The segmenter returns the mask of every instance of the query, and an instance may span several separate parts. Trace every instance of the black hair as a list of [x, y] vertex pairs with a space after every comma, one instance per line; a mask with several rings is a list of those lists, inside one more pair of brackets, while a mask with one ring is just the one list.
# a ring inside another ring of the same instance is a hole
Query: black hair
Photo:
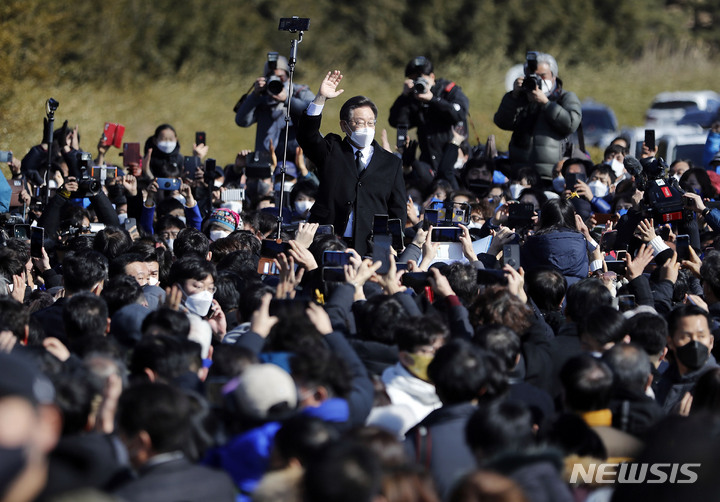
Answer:
[[213, 296], [218, 303], [225, 314], [238, 308], [240, 299], [240, 289], [238, 285], [241, 280], [238, 276], [231, 272], [220, 272], [215, 281], [216, 292]]
[[479, 462], [486, 461], [503, 451], [512, 452], [521, 452], [532, 446], [534, 442], [533, 426], [531, 412], [523, 403], [514, 401], [499, 401], [478, 408], [469, 419], [465, 427], [466, 442], [475, 455]]
[[127, 275], [125, 267], [131, 263], [145, 263], [145, 258], [143, 255], [135, 253], [124, 253], [112, 259], [109, 264], [109, 277], [113, 278], [120, 275]]
[[63, 281], [66, 292], [72, 294], [82, 291], [89, 291], [98, 283], [107, 279], [108, 275], [108, 261], [106, 257], [95, 251], [88, 250], [72, 253], [68, 253], [65, 257], [62, 264], [63, 276]]
[[[259, 255], [249, 250], [244, 249], [234, 251], [228, 254], [221, 259], [217, 265], [218, 272], [231, 273], [245, 279], [250, 279], [256, 277], [259, 260]], [[227, 240], [231, 237], [229, 237], [221, 240]], [[215, 258], [215, 252], [213, 252], [213, 258]]]
[[686, 317], [697, 316], [701, 316], [705, 318], [710, 326], [710, 320], [708, 312], [702, 308], [698, 306], [690, 304], [682, 304], [675, 307], [669, 314], [667, 318], [668, 324], [668, 334], [672, 339], [676, 330], [681, 320]]
[[[156, 203], [157, 218], [162, 218], [170, 215], [172, 211], [180, 210], [184, 210], [184, 205], [177, 199], [173, 197], [168, 197]], [[172, 216], [176, 218], [178, 217], [174, 216]], [[183, 221], [179, 219], [177, 220]]]
[[158, 235], [164, 231], [170, 228], [177, 228], [181, 230], [187, 227], [184, 222], [177, 217], [169, 215], [164, 215], [166, 216], [159, 217], [154, 227], [155, 233]]
[[518, 169], [512, 177], [511, 181], [522, 181], [523, 178], [526, 179], [528, 186], [534, 187], [538, 185], [540, 179], [535, 168], [532, 166], [525, 166]]
[[448, 328], [436, 317], [427, 315], [420, 317], [413, 317], [398, 327], [395, 333], [395, 336], [399, 350], [410, 353], [415, 352], [419, 347], [433, 344], [438, 337], [446, 338], [448, 335]]
[[104, 299], [90, 292], [80, 292], [73, 295], [65, 301], [62, 312], [63, 322], [65, 327], [65, 331], [71, 340], [81, 337], [92, 336], [96, 336], [100, 337], [105, 336], [107, 328], [107, 320], [109, 316], [108, 308]]
[[19, 253], [12, 249], [5, 247], [0, 247], [0, 275], [6, 279], [12, 284], [13, 276], [18, 276], [23, 274], [27, 260], [23, 261]]
[[316, 502], [368, 502], [374, 499], [380, 493], [382, 472], [379, 460], [367, 447], [352, 441], [339, 441], [330, 444], [322, 450], [315, 461], [309, 463], [305, 471], [304, 484], [304, 500]]
[[25, 342], [26, 334], [25, 330], [29, 327], [30, 319], [30, 311], [22, 304], [9, 295], [0, 296], [0, 332], [5, 331], [9, 331], [16, 337], [19, 342]]
[[131, 359], [129, 368], [131, 373], [136, 376], [143, 376], [146, 369], [153, 371], [160, 379], [169, 382], [187, 372], [196, 371], [202, 366], [201, 355], [201, 345], [195, 342], [181, 339], [176, 336], [157, 335], [150, 337], [144, 337], [135, 347]]
[[527, 196], [531, 196], [535, 197], [538, 202], [538, 210], [540, 210], [546, 202], [547, 202], [548, 198], [544, 191], [540, 188], [534, 186], [532, 187], [523, 189], [520, 193], [518, 197], [518, 201], [522, 202], [523, 197]]
[[603, 157], [603, 161], [609, 156], [613, 156], [619, 153], [625, 155], [629, 154], [626, 148], [620, 145], [616, 144], [611, 144], [604, 150]]
[[365, 107], [370, 107], [376, 119], [377, 118], [378, 112], [377, 106], [368, 98], [364, 96], [354, 96], [346, 101], [342, 106], [340, 110], [340, 120], [346, 121], [350, 120], [353, 111], [358, 108]]
[[28, 244], [22, 239], [13, 237], [5, 241], [5, 247], [12, 250], [16, 252], [18, 259], [25, 264], [30, 260], [30, 248]]
[[716, 367], [704, 373], [698, 380], [693, 390], [693, 397], [691, 410], [691, 414], [695, 415], [699, 413], [708, 412], [712, 413], [716, 415], [720, 414], [720, 368]]
[[187, 338], [191, 327], [189, 319], [186, 314], [167, 307], [161, 307], [156, 310], [150, 312], [144, 319], [141, 326], [141, 331], [144, 336], [164, 335], [175, 336], [185, 339]]
[[577, 228], [575, 218], [576, 211], [572, 203], [568, 200], [561, 198], [554, 198], [546, 201], [541, 208], [541, 212], [539, 220], [539, 228], [536, 234], [539, 235], [563, 229], [571, 230], [577, 232]]
[[640, 312], [626, 320], [625, 328], [632, 342], [643, 348], [649, 356], [657, 356], [662, 353], [667, 344], [668, 333], [668, 325], [666, 320], [658, 314], [646, 312]]
[[216, 270], [213, 264], [198, 256], [192, 254], [184, 258], [178, 260], [173, 263], [170, 272], [169, 280], [171, 284], [181, 284], [190, 278], [198, 281], [203, 281], [210, 275], [214, 280], [216, 276]]
[[507, 372], [513, 370], [516, 365], [517, 357], [520, 353], [522, 345], [520, 336], [513, 330], [509, 327], [497, 324], [493, 324], [484, 327], [478, 331], [472, 341], [494, 355], [504, 364]]
[[180, 450], [184, 448], [191, 431], [191, 406], [189, 398], [180, 390], [172, 386], [160, 383], [143, 383], [132, 386], [124, 391], [119, 399], [117, 417], [117, 424], [120, 431], [126, 436], [132, 438], [143, 430], [149, 435], [152, 445], [152, 449], [157, 453], [165, 453]]
[[392, 296], [382, 295], [371, 296], [367, 301], [355, 308], [355, 317], [358, 338], [369, 341], [374, 341], [388, 345], [394, 345], [396, 341], [395, 336], [396, 329], [406, 323], [411, 318], [400, 301]]
[[444, 406], [477, 400], [486, 390], [489, 370], [483, 352], [469, 342], [461, 339], [453, 339], [438, 349], [428, 368], [428, 377], [435, 386], [436, 392]]
[[720, 299], [720, 252], [716, 250], [710, 250], [703, 258], [700, 270], [700, 274], [704, 283], [708, 285], [710, 289], [716, 298]]
[[249, 281], [241, 292], [239, 301], [238, 312], [241, 322], [249, 322], [252, 316], [253, 312], [259, 308], [261, 304], [262, 298], [265, 294], [270, 293], [274, 294], [275, 290], [258, 279], [257, 280]]
[[301, 180], [294, 185], [292, 190], [290, 194], [290, 203], [293, 207], [298, 197], [301, 193], [306, 195], [311, 198], [316, 199], [318, 198], [319, 189], [316, 183], [312, 181], [308, 180]]
[[562, 301], [565, 296], [567, 289], [567, 280], [559, 270], [551, 268], [537, 268], [526, 273], [525, 281], [528, 294], [540, 310], [547, 312], [560, 310]]
[[616, 388], [628, 390], [639, 394], [643, 394], [651, 372], [651, 364], [648, 354], [639, 346], [631, 343], [629, 344], [617, 344], [605, 352], [602, 357], [602, 361], [607, 364], [613, 374], [613, 383]]
[[345, 251], [347, 247], [346, 243], [339, 237], [333, 234], [323, 234], [317, 235], [317, 233], [308, 249], [318, 264], [322, 264], [322, 259], [324, 251]]
[[583, 353], [573, 357], [566, 362], [560, 372], [560, 377], [565, 393], [565, 399], [566, 407], [570, 410], [580, 412], [597, 411], [608, 407], [610, 399], [613, 380], [613, 374], [606, 364], [587, 353]]
[[609, 176], [611, 183], [615, 182], [617, 178], [613, 170], [610, 165], [604, 164], [598, 164], [593, 168], [592, 172], [588, 173], [588, 180], [592, 176], [596, 174], [605, 174]]
[[210, 241], [207, 236], [195, 228], [191, 227], [186, 227], [179, 232], [174, 242], [173, 248], [173, 252], [176, 257], [180, 259], [187, 255], [196, 255], [203, 259], [207, 257], [210, 247]]
[[109, 280], [101, 293], [101, 296], [107, 304], [109, 316], [112, 317], [118, 310], [127, 305], [138, 303], [143, 297], [143, 291], [137, 281], [132, 277], [124, 274], [114, 277]]
[[453, 290], [464, 305], [469, 306], [478, 294], [477, 270], [472, 264], [456, 262], [447, 266], [442, 270], [442, 274], [447, 277], [449, 283]]
[[321, 449], [338, 438], [337, 431], [320, 418], [301, 414], [292, 417], [284, 421], [281, 427], [277, 432], [274, 439], [274, 446], [275, 450], [282, 460], [284, 465], [277, 467], [285, 467], [291, 459], [297, 459], [303, 467], [316, 458]]
[[92, 407], [92, 402], [95, 395], [89, 381], [87, 370], [81, 365], [64, 366], [60, 372], [51, 376], [51, 380], [55, 390], [55, 398], [54, 402], [58, 407], [62, 415], [62, 435], [66, 436], [81, 433], [85, 430]]
[[93, 241], [93, 249], [99, 252], [111, 260], [125, 252], [132, 246], [132, 240], [125, 230], [117, 227], [110, 226], [104, 228], [97, 233]]
[[252, 350], [238, 345], [221, 343], [216, 347], [213, 353], [213, 363], [208, 372], [208, 378], [223, 379], [229, 380], [240, 375], [248, 366], [258, 363], [258, 358]]
[[601, 305], [594, 308], [588, 313], [579, 329], [581, 333], [587, 336], [595, 342], [600, 348], [610, 343], [619, 343], [626, 334], [624, 325], [625, 319], [622, 313], [610, 305]]
[[713, 199], [717, 198], [718, 193], [704, 168], [690, 168], [680, 177], [680, 186], [686, 190], [692, 192], [687, 181], [691, 175], [695, 176], [701, 188], [701, 197]]
[[575, 165], [580, 165], [582, 168], [582, 172], [587, 175], [588, 172], [592, 170], [593, 166], [592, 162], [588, 160], [579, 158], [569, 158], [564, 161], [561, 170], [563, 177], [567, 177], [567, 172], [570, 166]]
[[604, 305], [612, 305], [613, 299], [610, 292], [600, 279], [596, 278], [587, 278], [579, 281], [569, 287], [566, 296], [566, 302], [565, 315], [580, 326], [584, 323], [588, 314], [594, 307]]
[[321, 386], [325, 387], [332, 397], [346, 398], [351, 390], [351, 375], [344, 360], [329, 350], [307, 350], [303, 349], [297, 351], [290, 360], [291, 374], [294, 380], [300, 385], [311, 388]]

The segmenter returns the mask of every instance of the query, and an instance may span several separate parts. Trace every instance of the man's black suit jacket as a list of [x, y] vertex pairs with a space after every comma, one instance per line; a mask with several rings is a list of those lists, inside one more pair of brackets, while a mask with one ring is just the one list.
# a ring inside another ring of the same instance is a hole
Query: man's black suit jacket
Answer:
[[336, 234], [342, 236], [345, 230], [351, 210], [355, 209], [354, 224], [354, 247], [361, 256], [367, 254], [367, 240], [372, 231], [373, 218], [375, 214], [387, 214], [391, 218], [401, 218], [403, 229], [406, 221], [406, 196], [401, 159], [383, 149], [377, 142], [373, 142], [374, 152], [370, 162], [358, 176], [353, 150], [348, 141], [335, 134], [329, 134], [323, 138], [319, 131], [322, 116], [308, 116], [306, 112], [301, 117], [297, 133], [297, 139], [305, 154], [317, 167], [320, 184], [318, 197], [311, 210], [309, 221], [324, 224], [332, 224]]

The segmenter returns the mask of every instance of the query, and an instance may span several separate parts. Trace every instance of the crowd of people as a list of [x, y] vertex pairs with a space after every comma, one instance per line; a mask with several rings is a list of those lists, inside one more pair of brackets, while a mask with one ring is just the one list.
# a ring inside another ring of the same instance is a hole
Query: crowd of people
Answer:
[[[408, 502], [543, 501], [712, 500], [720, 488], [720, 372], [713, 340], [720, 334], [720, 253], [717, 249], [720, 127], [709, 131], [707, 166], [676, 159], [668, 167], [649, 144], [635, 160], [628, 138], [616, 137], [598, 163], [566, 141], [583, 119], [577, 95], [562, 88], [556, 59], [542, 52], [529, 58], [525, 73], [500, 103], [494, 123], [514, 132], [507, 154], [492, 145], [470, 145], [467, 132], [469, 101], [457, 83], [436, 77], [430, 60], [416, 56], [406, 67], [402, 91], [389, 112], [389, 123], [403, 132], [396, 146], [375, 131], [380, 111], [368, 96], [347, 98], [339, 113], [341, 135], [321, 132], [323, 105], [343, 93], [341, 72], [328, 72], [314, 95], [305, 85], [290, 88], [288, 60], [276, 56], [235, 108], [237, 126], [258, 125], [255, 145], [224, 166], [208, 158], [209, 146], [197, 141], [184, 156], [174, 127], [162, 123], [145, 143], [142, 160], [119, 167], [105, 166], [109, 138], [102, 134], [94, 158], [81, 147], [79, 130], [65, 123], [19, 159], [10, 160], [0, 252], [0, 499], [11, 501], [58, 500], [199, 501], [207, 500]], [[625, 462], [636, 467], [629, 482], [616, 465]]]

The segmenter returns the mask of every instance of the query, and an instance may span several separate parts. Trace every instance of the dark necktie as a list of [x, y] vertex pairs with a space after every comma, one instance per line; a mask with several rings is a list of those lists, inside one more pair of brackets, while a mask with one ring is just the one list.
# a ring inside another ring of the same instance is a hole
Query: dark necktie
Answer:
[[358, 174], [359, 175], [361, 174], [363, 169], [362, 162], [362, 151], [358, 150], [357, 150], [355, 155], [356, 159], [356, 166]]

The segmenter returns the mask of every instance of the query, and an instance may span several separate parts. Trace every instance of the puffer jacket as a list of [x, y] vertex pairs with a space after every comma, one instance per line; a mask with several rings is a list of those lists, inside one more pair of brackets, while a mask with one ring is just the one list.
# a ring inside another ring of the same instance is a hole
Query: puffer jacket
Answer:
[[521, 248], [521, 263], [526, 272], [536, 269], [551, 267], [561, 272], [568, 281], [568, 285], [588, 276], [589, 265], [586, 247], [586, 241], [582, 234], [568, 229], [549, 232], [545, 234], [530, 236]]
[[504, 96], [494, 118], [494, 123], [503, 130], [514, 131], [509, 146], [510, 159], [513, 164], [534, 163], [539, 175], [545, 179], [552, 179], [552, 167], [563, 157], [564, 140], [578, 129], [582, 119], [581, 103], [576, 94], [562, 89], [559, 82], [558, 89], [549, 97], [550, 101], [543, 105], [528, 101], [524, 93], [516, 95], [511, 91]]

